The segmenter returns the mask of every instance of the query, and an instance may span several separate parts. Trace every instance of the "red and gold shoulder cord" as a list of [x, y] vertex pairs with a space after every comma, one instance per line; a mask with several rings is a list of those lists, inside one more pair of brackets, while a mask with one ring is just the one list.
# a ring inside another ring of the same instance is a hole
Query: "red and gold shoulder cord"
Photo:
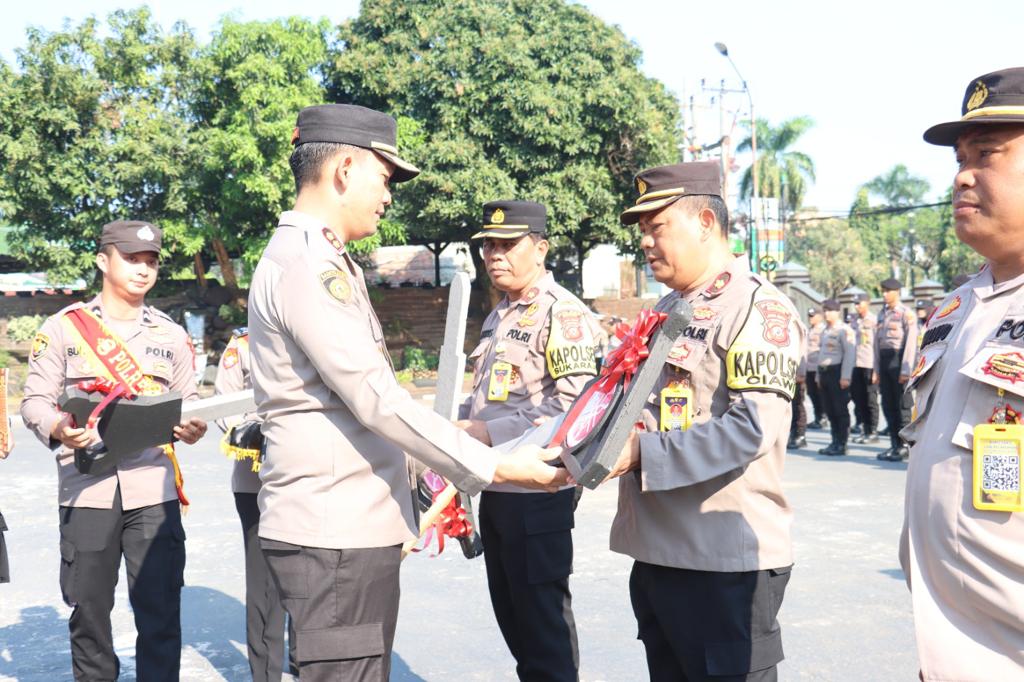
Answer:
[[[99, 391], [107, 394], [90, 416], [88, 427], [94, 428], [101, 412], [110, 402], [121, 396], [131, 400], [139, 395], [156, 395], [162, 392], [159, 384], [143, 373], [141, 366], [118, 335], [86, 308], [78, 308], [67, 312], [63, 317], [71, 324], [71, 330], [79, 338], [83, 352], [89, 352], [95, 362], [90, 363], [99, 376], [97, 381], [83, 383], [80, 387], [87, 391]], [[186, 507], [189, 503], [183, 491], [183, 478], [172, 442], [161, 446], [173, 465], [176, 491], [180, 503]]]

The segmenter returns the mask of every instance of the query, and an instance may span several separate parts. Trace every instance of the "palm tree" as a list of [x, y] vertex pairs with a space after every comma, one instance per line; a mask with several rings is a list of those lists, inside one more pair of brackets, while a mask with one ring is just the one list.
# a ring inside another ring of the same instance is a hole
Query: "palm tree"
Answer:
[[871, 194], [884, 200], [885, 205], [891, 207], [905, 207], [920, 203], [930, 188], [928, 181], [920, 177], [911, 175], [906, 166], [902, 164], [896, 164], [892, 169], [864, 184], [864, 188]]
[[[756, 124], [758, 155], [757, 159], [759, 195], [763, 197], [782, 197], [786, 210], [793, 211], [801, 207], [803, 199], [809, 186], [815, 179], [814, 163], [809, 156], [801, 152], [790, 149], [803, 134], [813, 126], [813, 120], [805, 115], [783, 121], [778, 127], [772, 127], [766, 119], [757, 119]], [[740, 194], [743, 198], [751, 197], [753, 183], [749, 166], [741, 177]], [[750, 151], [752, 140], [749, 136], [738, 145], [737, 152]]]

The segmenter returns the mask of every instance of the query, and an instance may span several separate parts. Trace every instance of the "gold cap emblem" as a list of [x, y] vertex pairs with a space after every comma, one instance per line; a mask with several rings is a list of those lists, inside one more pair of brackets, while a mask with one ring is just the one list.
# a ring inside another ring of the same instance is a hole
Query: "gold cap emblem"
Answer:
[[646, 182], [639, 178], [637, 178], [637, 187], [638, 191], [641, 195], [645, 194], [647, 190], [647, 186]]
[[495, 224], [499, 224], [503, 223], [505, 219], [505, 215], [502, 209], [499, 208], [494, 211], [491, 218], [491, 222]]
[[975, 89], [971, 96], [968, 100], [966, 106], [966, 110], [969, 112], [979, 107], [984, 103], [988, 96], [989, 92], [987, 87], [983, 81], [980, 80], [975, 83]]

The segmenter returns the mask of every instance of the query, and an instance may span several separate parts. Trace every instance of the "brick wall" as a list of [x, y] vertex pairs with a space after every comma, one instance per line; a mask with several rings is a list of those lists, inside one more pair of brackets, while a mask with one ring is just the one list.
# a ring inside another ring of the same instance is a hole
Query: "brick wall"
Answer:
[[[439, 350], [443, 342], [448, 301], [448, 286], [433, 289], [403, 288], [391, 289], [371, 288], [370, 292], [389, 347], [395, 353], [408, 344], [435, 351]], [[480, 293], [472, 291], [466, 337], [466, 352], [470, 351], [478, 339], [484, 316], [478, 312], [480, 308]], [[401, 359], [396, 357], [396, 363]]]
[[595, 311], [603, 315], [619, 317], [628, 322], [632, 322], [642, 309], [652, 309], [658, 298], [633, 298], [611, 299], [599, 298], [592, 301], [591, 306]]

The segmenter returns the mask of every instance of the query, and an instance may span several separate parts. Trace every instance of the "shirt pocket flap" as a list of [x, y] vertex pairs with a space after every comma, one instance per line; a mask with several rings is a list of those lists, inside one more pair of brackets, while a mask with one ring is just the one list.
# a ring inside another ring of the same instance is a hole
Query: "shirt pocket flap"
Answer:
[[667, 358], [666, 363], [680, 369], [693, 373], [700, 363], [702, 359], [708, 351], [709, 347], [705, 341], [704, 343], [685, 337], [680, 337], [670, 350]]
[[959, 371], [973, 380], [981, 382], [997, 389], [1001, 389], [1019, 396], [1024, 396], [1024, 347], [995, 342], [987, 342]]
[[907, 383], [906, 390], [911, 390], [918, 386], [936, 365], [947, 349], [947, 343], [938, 343], [929, 346], [920, 351], [916, 364]]

